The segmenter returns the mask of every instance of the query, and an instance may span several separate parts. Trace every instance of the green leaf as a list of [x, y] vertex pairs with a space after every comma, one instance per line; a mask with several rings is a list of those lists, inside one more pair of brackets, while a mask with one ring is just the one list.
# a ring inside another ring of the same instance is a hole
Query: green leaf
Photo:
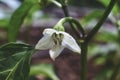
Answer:
[[49, 78], [51, 78], [51, 80], [59, 80], [59, 79], [56, 75], [54, 71], [53, 66], [51, 64], [47, 64], [43, 63], [42, 64], [36, 65], [31, 66], [30, 73], [31, 76], [38, 75], [43, 75]]
[[34, 51], [33, 47], [29, 45], [20, 43], [9, 43], [0, 47], [0, 80], [26, 80], [28, 78], [30, 66], [30, 62], [31, 56]]
[[38, 0], [25, 0], [19, 8], [14, 12], [8, 25], [9, 29], [8, 27], [8, 40], [9, 42], [13, 42], [16, 41], [16, 37], [22, 24], [23, 23], [25, 18], [32, 7], [36, 5], [38, 2]]

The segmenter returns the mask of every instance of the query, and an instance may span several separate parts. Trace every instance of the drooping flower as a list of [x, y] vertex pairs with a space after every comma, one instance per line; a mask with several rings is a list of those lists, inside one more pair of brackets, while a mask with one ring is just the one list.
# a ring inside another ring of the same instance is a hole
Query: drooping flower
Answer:
[[75, 52], [80, 53], [81, 51], [81, 50], [77, 43], [73, 37], [67, 33], [62, 31], [58, 31], [54, 29], [52, 29], [48, 28], [43, 31], [43, 36], [38, 42], [35, 47], [35, 49], [41, 50], [45, 50], [49, 49], [49, 53], [51, 58], [52, 58], [54, 61], [56, 57], [60, 55], [59, 54], [64, 50], [62, 49], [67, 48]]

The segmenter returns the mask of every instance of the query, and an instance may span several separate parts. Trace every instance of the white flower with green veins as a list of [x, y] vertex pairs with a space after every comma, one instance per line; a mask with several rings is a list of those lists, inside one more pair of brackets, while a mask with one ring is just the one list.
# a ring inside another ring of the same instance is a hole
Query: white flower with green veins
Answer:
[[44, 30], [43, 33], [44, 36], [39, 40], [35, 47], [35, 49], [41, 50], [45, 50], [49, 49], [49, 53], [51, 58], [52, 58], [54, 61], [56, 57], [60, 55], [59, 54], [64, 50], [62, 49], [67, 48], [75, 52], [80, 53], [81, 53], [81, 50], [77, 43], [73, 37], [67, 33], [62, 31], [58, 31], [54, 29], [52, 29], [48, 28]]

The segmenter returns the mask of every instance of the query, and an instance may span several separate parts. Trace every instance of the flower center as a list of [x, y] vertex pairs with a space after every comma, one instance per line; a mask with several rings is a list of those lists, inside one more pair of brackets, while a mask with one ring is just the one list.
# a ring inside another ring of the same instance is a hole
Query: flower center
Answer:
[[52, 36], [53, 42], [54, 40], [55, 45], [61, 45], [62, 41], [64, 35], [62, 33], [58, 33], [57, 35], [57, 33], [53, 33]]

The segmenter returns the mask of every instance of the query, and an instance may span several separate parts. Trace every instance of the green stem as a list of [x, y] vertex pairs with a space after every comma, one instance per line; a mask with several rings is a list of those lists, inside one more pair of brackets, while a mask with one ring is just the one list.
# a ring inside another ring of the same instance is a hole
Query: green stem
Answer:
[[66, 5], [62, 5], [62, 9], [65, 15], [65, 17], [69, 17], [69, 15], [68, 10]]
[[[55, 27], [60, 26], [64, 26], [62, 25], [66, 22], [73, 23], [77, 26], [78, 26], [82, 35], [82, 38], [85, 34], [84, 29], [82, 27], [79, 22], [71, 17], [64, 17], [66, 18], [62, 18], [55, 26]], [[79, 35], [79, 37], [80, 37], [80, 36]]]
[[[69, 17], [69, 15], [68, 10], [66, 5], [62, 5], [62, 9], [65, 15], [65, 17]], [[74, 32], [79, 39], [80, 37], [80, 36], [78, 32], [76, 30], [73, 24], [69, 22], [69, 24]], [[81, 26], [81, 25], [80, 24], [80, 26]]]
[[87, 76], [87, 53], [88, 43], [87, 45], [84, 41], [82, 44], [81, 42], [81, 55], [80, 60], [81, 58], [80, 62], [81, 60], [80, 71], [80, 80], [86, 80]]
[[89, 42], [91, 39], [98, 31], [101, 27], [102, 25], [105, 21], [111, 11], [115, 4], [118, 0], [111, 0], [111, 1], [105, 11], [103, 15], [99, 21], [96, 25], [90, 32], [86, 38], [86, 42]]
[[[81, 68], [80, 72], [81, 76], [81, 80], [86, 80], [87, 70], [87, 50], [88, 44], [87, 46], [86, 42], [82, 41], [84, 42], [80, 42], [81, 46], [81, 59], [80, 57], [81, 61]], [[77, 25], [75, 26], [81, 27], [81, 31], [83, 36], [82, 37], [84, 40], [84, 32], [83, 28], [82, 28], [77, 20], [75, 20], [71, 17], [64, 17], [66, 18], [62, 18], [55, 26], [55, 27], [60, 26], [64, 26], [62, 25], [66, 22], [73, 22], [73, 23]]]
[[[82, 43], [81, 44], [81, 59], [80, 57], [81, 61], [81, 67], [80, 71], [81, 77], [80, 76], [81, 80], [86, 80], [87, 72], [87, 49], [88, 45], [84, 42]], [[82, 38], [84, 38], [85, 34], [84, 30], [79, 22], [76, 20], [71, 19], [70, 21], [71, 21], [76, 24], [79, 30], [80, 30], [82, 34]], [[64, 13], [66, 17], [69, 17], [68, 10], [67, 11], [67, 6], [63, 6], [62, 8]], [[78, 33], [77, 33], [75, 28], [72, 23], [69, 22], [70, 25], [74, 32], [77, 36], [79, 38], [81, 38]]]
[[70, 22], [74, 23], [80, 31], [82, 35], [82, 37], [85, 36], [85, 32], [83, 28], [82, 27], [82, 26], [78, 21], [74, 19], [70, 19]]

